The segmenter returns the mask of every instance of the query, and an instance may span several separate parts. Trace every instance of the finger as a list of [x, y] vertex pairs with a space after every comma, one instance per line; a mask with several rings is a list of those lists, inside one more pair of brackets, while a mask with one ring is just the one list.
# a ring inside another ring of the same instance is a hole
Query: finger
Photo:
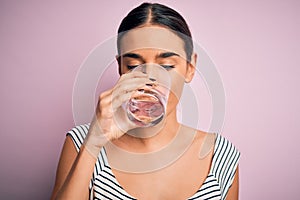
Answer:
[[121, 76], [118, 81], [118, 82], [122, 82], [123, 80], [135, 78], [139, 78], [148, 77], [149, 79], [149, 75], [139, 71], [134, 71], [132, 72], [126, 73]]
[[129, 92], [136, 91], [140, 89], [145, 87], [145, 83], [140, 83], [142, 84], [135, 84], [125, 85], [120, 87], [113, 91], [112, 96], [112, 98], [114, 98], [120, 95], [123, 95]]
[[124, 102], [128, 101], [135, 91], [131, 91], [131, 92], [126, 93], [122, 95], [119, 95], [114, 98], [112, 102], [112, 108], [113, 112], [117, 110], [120, 106], [121, 107]]
[[101, 103], [102, 104], [106, 105], [108, 104], [112, 101], [110, 100], [111, 98], [110, 96], [112, 95], [113, 89], [109, 89], [111, 90], [107, 90], [101, 93], [98, 97], [97, 107], [99, 107]]
[[117, 83], [114, 88], [114, 90], [120, 87], [133, 84], [138, 84], [136, 85], [143, 83], [154, 82], [152, 81], [147, 77], [134, 77], [132, 78], [128, 78], [121, 80], [123, 81], [117, 82]]
[[120, 106], [125, 102], [129, 100], [132, 95], [138, 91], [143, 92], [147, 86], [144, 85], [146, 84], [142, 84], [138, 86], [135, 85], [131, 86], [127, 86], [121, 90], [119, 91], [114, 91], [112, 97], [113, 106], [112, 107], [113, 111]]
[[123, 84], [118, 84], [114, 89], [113, 94], [123, 94], [133, 90], [137, 90], [137, 89], [149, 86], [154, 86], [156, 83], [152, 81], [148, 80], [150, 79], [138, 78], [140, 79], [131, 79], [123, 82]]
[[118, 81], [114, 87], [115, 88], [119, 87], [119, 86], [128, 84], [136, 82], [147, 82], [152, 81], [147, 77], [130, 77], [128, 78], [121, 80], [123, 81]]
[[127, 131], [137, 127], [137, 125], [135, 124], [130, 120], [129, 119], [126, 112], [125, 112], [123, 108], [119, 107], [114, 113], [113, 117], [115, 126], [120, 130], [123, 132], [127, 132]]
[[[102, 93], [101, 94], [98, 101], [96, 113], [101, 114], [101, 116], [106, 116], [106, 117], [110, 116], [112, 112], [113, 112], [119, 107], [123, 104], [122, 103], [129, 99], [133, 92], [134, 92], [138, 89], [136, 88], [141, 88], [145, 86], [145, 82], [144, 84], [143, 81], [132, 81], [128, 84], [121, 86], [114, 90], [109, 91]], [[141, 83], [138, 85], [136, 84]]]
[[[150, 79], [141, 72], [132, 72], [131, 75], [124, 77], [122, 81], [117, 83], [115, 87], [109, 90], [102, 92], [99, 97], [96, 112], [104, 112], [104, 110], [108, 111], [108, 113], [112, 112], [117, 108], [122, 105], [123, 102], [129, 99], [132, 93], [133, 92], [140, 88], [142, 88], [148, 85], [154, 85], [152, 84], [156, 81]], [[116, 100], [117, 103], [112, 104], [113, 99], [117, 99]], [[120, 97], [124, 95], [126, 96], [122, 97]]]

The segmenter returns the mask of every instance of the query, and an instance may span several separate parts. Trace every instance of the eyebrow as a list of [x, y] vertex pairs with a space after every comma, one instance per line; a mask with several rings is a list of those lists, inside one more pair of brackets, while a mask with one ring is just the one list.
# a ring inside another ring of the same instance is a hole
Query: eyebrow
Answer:
[[138, 54], [134, 53], [127, 53], [122, 55], [123, 58], [126, 57], [140, 59], [142, 59], [142, 56]]
[[180, 57], [177, 53], [171, 52], [164, 52], [159, 54], [155, 57], [158, 58], [167, 58], [172, 56], [176, 56]]
[[[156, 54], [156, 58], [166, 58], [174, 56], [176, 56], [180, 57], [179, 54], [172, 52], [164, 52], [162, 53], [161, 53], [157, 55]], [[127, 53], [122, 55], [123, 58], [126, 57], [138, 59], [142, 59], [144, 58], [140, 55], [135, 53]]]

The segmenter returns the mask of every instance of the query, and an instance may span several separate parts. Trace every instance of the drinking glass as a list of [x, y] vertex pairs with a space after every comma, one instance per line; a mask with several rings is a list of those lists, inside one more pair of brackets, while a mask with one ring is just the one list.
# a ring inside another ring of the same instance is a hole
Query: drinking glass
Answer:
[[133, 122], [140, 127], [145, 127], [154, 126], [160, 122], [161, 122], [166, 112], [166, 108], [168, 100], [170, 89], [170, 79], [169, 72], [163, 67], [159, 65], [155, 64], [143, 64], [134, 68], [132, 71], [140, 71], [149, 75], [149, 82], [142, 87], [137, 89], [126, 103], [125, 107], [128, 118]]

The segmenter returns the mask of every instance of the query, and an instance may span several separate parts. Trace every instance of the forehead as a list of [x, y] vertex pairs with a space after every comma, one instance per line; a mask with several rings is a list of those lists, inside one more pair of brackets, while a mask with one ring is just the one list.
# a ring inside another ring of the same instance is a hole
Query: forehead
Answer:
[[138, 50], [145, 49], [158, 49], [166, 51], [173, 52], [179, 55], [183, 58], [186, 58], [186, 54], [184, 48], [184, 43], [182, 39], [177, 35], [171, 31], [165, 28], [156, 26], [147, 26], [143, 27], [137, 28], [130, 30], [124, 34], [120, 42], [120, 51], [121, 55]]

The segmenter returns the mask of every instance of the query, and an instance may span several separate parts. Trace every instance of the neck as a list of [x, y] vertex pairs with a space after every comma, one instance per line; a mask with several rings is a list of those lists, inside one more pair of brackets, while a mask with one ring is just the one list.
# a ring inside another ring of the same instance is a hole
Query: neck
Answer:
[[176, 109], [166, 117], [164, 121], [153, 127], [141, 128], [137, 128], [130, 131], [117, 140], [116, 139], [113, 143], [120, 147], [129, 151], [133, 151], [139, 153], [151, 152], [160, 149], [169, 143], [176, 135], [180, 125], [177, 120]]

